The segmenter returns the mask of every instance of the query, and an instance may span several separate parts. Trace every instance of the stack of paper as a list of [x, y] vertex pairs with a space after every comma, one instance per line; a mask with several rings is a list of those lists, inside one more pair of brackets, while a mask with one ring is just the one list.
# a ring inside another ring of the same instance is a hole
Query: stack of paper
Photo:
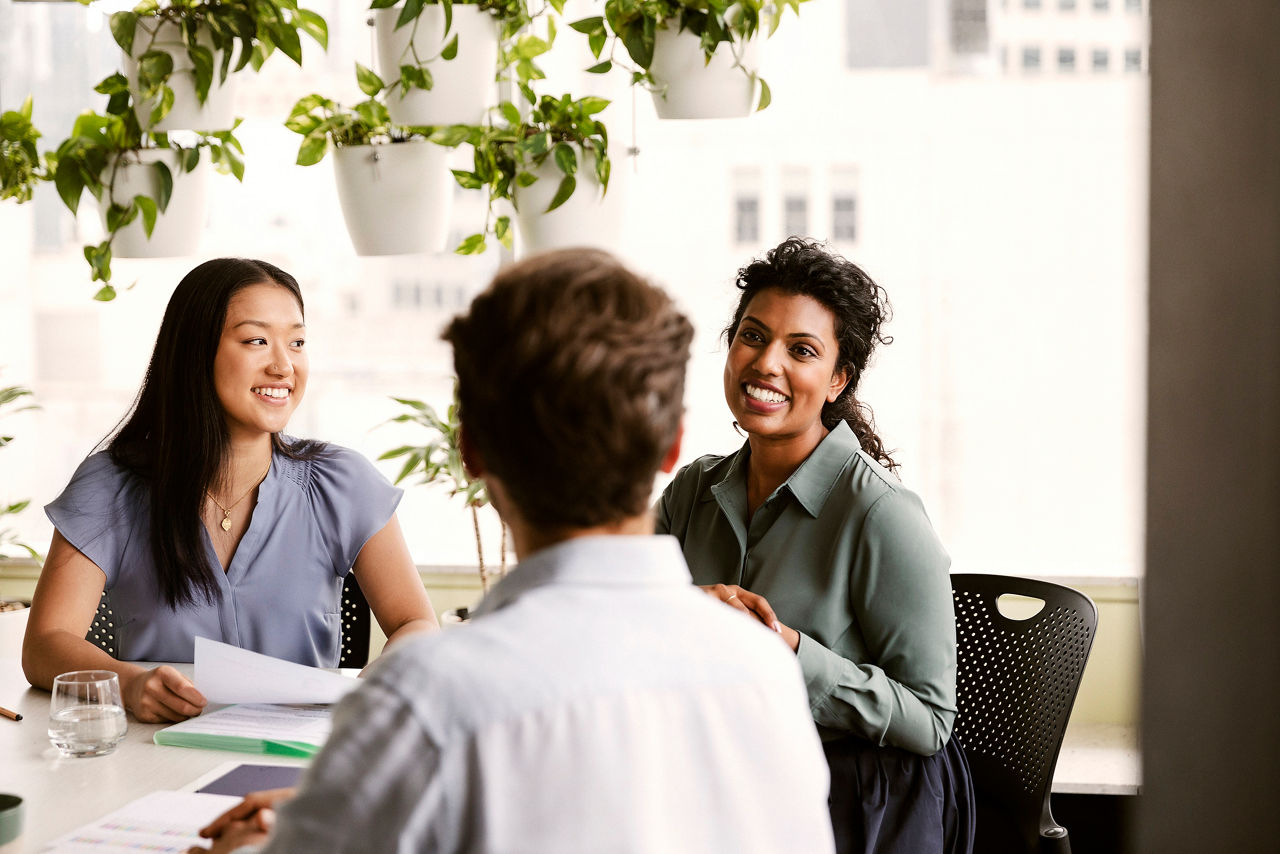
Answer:
[[353, 678], [255, 653], [205, 638], [195, 638], [195, 686], [210, 702], [238, 704], [206, 713], [156, 732], [153, 739], [156, 744], [289, 756], [307, 757], [317, 752], [328, 737], [330, 725], [329, 703], [335, 702], [358, 684]]

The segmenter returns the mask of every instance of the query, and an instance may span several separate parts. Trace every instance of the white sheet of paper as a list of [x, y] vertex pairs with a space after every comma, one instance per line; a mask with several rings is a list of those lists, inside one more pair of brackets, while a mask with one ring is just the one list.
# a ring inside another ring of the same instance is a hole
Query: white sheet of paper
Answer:
[[237, 737], [275, 741], [299, 741], [320, 746], [324, 744], [330, 731], [330, 707], [322, 705], [237, 704], [205, 713], [167, 727], [164, 732]]
[[98, 854], [102, 852], [119, 852], [123, 854], [136, 854], [140, 851], [171, 854], [181, 854], [192, 846], [207, 847], [208, 841], [198, 837], [198, 831], [242, 799], [233, 796], [188, 792], [156, 791], [136, 800], [92, 823], [83, 826], [51, 842], [42, 851], [60, 854]]
[[308, 666], [282, 660], [202, 637], [195, 637], [194, 685], [212, 703], [225, 704], [252, 703], [295, 704], [333, 703], [358, 685], [354, 678]]

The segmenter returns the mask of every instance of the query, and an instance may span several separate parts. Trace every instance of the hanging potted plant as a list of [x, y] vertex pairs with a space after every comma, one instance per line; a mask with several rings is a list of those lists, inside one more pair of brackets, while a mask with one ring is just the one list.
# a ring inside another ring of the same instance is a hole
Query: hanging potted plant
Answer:
[[[772, 97], [769, 88], [759, 73], [759, 34], [771, 35], [776, 29], [782, 9], [790, 8], [797, 13], [801, 0], [781, 0], [777, 5], [757, 0], [606, 0], [604, 14], [576, 21], [570, 27], [586, 35], [594, 56], [601, 61], [587, 70], [602, 74], [619, 62], [633, 71], [633, 81], [651, 89], [658, 117], [670, 119], [742, 117], [768, 106]], [[616, 54], [619, 41], [625, 50], [626, 60]], [[608, 55], [602, 55], [606, 44], [611, 45]]]
[[179, 130], [223, 131], [234, 127], [234, 74], [250, 64], [256, 71], [277, 48], [301, 67], [302, 55], [301, 34], [305, 33], [326, 49], [328, 33], [324, 18], [312, 11], [298, 7], [296, 0], [142, 0], [130, 11], [119, 11], [110, 16], [110, 32], [125, 54], [124, 70], [135, 105], [139, 125], [152, 133]]
[[[0, 411], [9, 407], [8, 415], [40, 408], [32, 404], [21, 405], [22, 398], [31, 396], [32, 392], [28, 389], [20, 386], [0, 387]], [[7, 553], [11, 548], [20, 550], [32, 559], [38, 562], [42, 560], [41, 555], [33, 547], [19, 539], [17, 533], [8, 528], [0, 527], [0, 562], [12, 556]], [[29, 500], [21, 500], [10, 503], [0, 500], [0, 517], [19, 513], [29, 505]], [[0, 449], [13, 442], [13, 436], [0, 435]]]
[[20, 204], [31, 199], [36, 186], [52, 177], [46, 161], [39, 155], [36, 142], [42, 135], [31, 122], [33, 105], [32, 99], [29, 95], [19, 109], [7, 111], [0, 115], [0, 201], [11, 198]]
[[387, 105], [393, 121], [404, 126], [433, 126], [457, 124], [479, 125], [496, 101], [496, 76], [513, 61], [528, 60], [549, 49], [549, 41], [522, 32], [532, 21], [526, 0], [372, 0], [378, 75], [388, 82]]
[[457, 180], [464, 188], [484, 190], [488, 193], [488, 212], [483, 230], [466, 238], [455, 251], [462, 255], [484, 252], [490, 233], [506, 246], [511, 247], [510, 215], [501, 211], [508, 205], [515, 211], [524, 248], [533, 252], [557, 246], [591, 244], [605, 246], [615, 243], [621, 232], [621, 210], [602, 204], [608, 185], [611, 167], [606, 126], [594, 117], [610, 103], [604, 98], [541, 97], [535, 100], [531, 89], [520, 87], [532, 105], [527, 116], [522, 117], [516, 105], [506, 101], [497, 108], [504, 122], [479, 127], [442, 129], [436, 135], [444, 144], [470, 143], [474, 149], [473, 170], [453, 170]]
[[[303, 137], [296, 163], [304, 166], [318, 163], [333, 148], [335, 177], [343, 218], [357, 255], [366, 256], [440, 252], [445, 248], [452, 204], [452, 192], [447, 149], [429, 140], [426, 129], [405, 128], [391, 122], [387, 106], [374, 97], [348, 108], [314, 93], [297, 101], [285, 126]], [[373, 71], [357, 63], [357, 77], [362, 91], [373, 96], [386, 88]]]
[[[419, 400], [392, 398], [408, 410], [392, 419], [387, 423], [415, 423], [427, 430], [425, 444], [400, 446], [384, 453], [378, 459], [383, 460], [404, 458], [404, 462], [395, 480], [396, 485], [415, 475], [419, 484], [440, 484], [449, 490], [449, 496], [460, 496], [471, 517], [475, 539], [479, 576], [483, 592], [488, 593], [491, 582], [481, 534], [479, 510], [490, 502], [482, 480], [470, 478], [463, 463], [460, 447], [460, 425], [458, 417], [457, 387], [455, 380], [453, 401], [447, 410], [445, 417], [441, 418], [433, 407]], [[501, 532], [499, 579], [505, 577], [507, 570], [506, 527], [500, 518]]]
[[124, 75], [117, 73], [103, 80], [95, 90], [111, 96], [105, 113], [84, 112], [76, 119], [71, 134], [54, 152], [46, 154], [59, 195], [68, 209], [76, 213], [86, 188], [97, 200], [105, 237], [99, 244], [85, 246], [84, 255], [91, 268], [91, 280], [104, 282], [94, 299], [113, 300], [117, 292], [111, 282], [112, 257], [164, 257], [194, 254], [204, 225], [208, 165], [243, 179], [242, 147], [231, 130], [188, 133], [181, 140], [168, 134], [144, 132], [138, 124]]

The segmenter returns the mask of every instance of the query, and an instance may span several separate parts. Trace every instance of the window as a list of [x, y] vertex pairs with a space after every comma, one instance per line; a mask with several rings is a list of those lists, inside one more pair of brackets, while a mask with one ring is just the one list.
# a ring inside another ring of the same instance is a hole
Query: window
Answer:
[[1038, 10], [1041, 8], [1042, 4], [1041, 0], [1023, 0], [1023, 7], [1028, 10]]
[[857, 239], [856, 198], [852, 193], [841, 193], [834, 196], [832, 200], [831, 240], [851, 243]]
[[1143, 10], [1143, 0], [1125, 0], [1125, 11], [1132, 13], [1141, 13]]
[[784, 200], [784, 236], [807, 236], [809, 232], [808, 215], [808, 200], [804, 195], [788, 194]]
[[1058, 8], [1062, 11], [1072, 11], [1076, 9], [1077, 5], [1076, 0], [1058, 0]]
[[1063, 47], [1058, 49], [1057, 56], [1057, 60], [1058, 70], [1062, 72], [1074, 72], [1076, 69], [1076, 50], [1072, 47]]
[[740, 196], [736, 199], [735, 208], [735, 242], [740, 243], [754, 243], [758, 241], [760, 233], [759, 212], [759, 199], [755, 196]]
[[1105, 48], [1094, 48], [1091, 53], [1091, 66], [1093, 71], [1100, 73], [1107, 72], [1109, 69], [1110, 51]]
[[1039, 71], [1041, 66], [1041, 51], [1039, 47], [1024, 47], [1022, 51], [1022, 67], [1024, 71], [1032, 72]]
[[1092, 0], [1092, 7], [1095, 12], [1107, 12], [1110, 8], [1110, 0]]
[[1127, 48], [1124, 53], [1124, 70], [1127, 72], [1140, 72], [1142, 69], [1142, 52], [1140, 48]]

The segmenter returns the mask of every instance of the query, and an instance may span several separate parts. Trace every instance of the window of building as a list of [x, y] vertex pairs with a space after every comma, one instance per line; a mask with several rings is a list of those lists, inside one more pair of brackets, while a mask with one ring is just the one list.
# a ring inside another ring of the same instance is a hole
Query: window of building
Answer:
[[756, 243], [759, 239], [760, 231], [759, 200], [757, 196], [750, 196], [738, 195], [735, 204], [735, 242], [740, 243]]
[[1110, 0], [1092, 0], [1092, 7], [1094, 11], [1103, 12], [1110, 10]]
[[850, 192], [834, 194], [832, 203], [831, 239], [835, 241], [852, 242], [857, 238], [857, 216], [856, 196]]
[[1126, 72], [1140, 72], [1142, 69], [1142, 52], [1140, 48], [1127, 48], [1124, 53], [1124, 68]]
[[804, 195], [790, 194], [784, 198], [784, 215], [783, 219], [784, 229], [784, 236], [807, 236], [809, 232], [808, 213], [808, 200]]
[[1022, 49], [1022, 68], [1026, 71], [1039, 71], [1041, 67], [1041, 51], [1039, 47], [1029, 46]]
[[1072, 11], [1076, 9], [1077, 5], [1076, 0], [1058, 0], [1058, 8], [1062, 11]]
[[1091, 52], [1091, 66], [1093, 71], [1101, 73], [1109, 70], [1110, 51], [1105, 48], [1094, 48]]
[[1076, 69], [1076, 50], [1072, 47], [1060, 47], [1057, 52], [1057, 66], [1059, 71], [1064, 72], [1074, 72]]
[[1023, 7], [1028, 10], [1038, 10], [1041, 8], [1042, 4], [1041, 0], [1023, 0]]
[[1141, 13], [1143, 10], [1143, 4], [1142, 0], [1125, 0], [1125, 11], [1133, 13]]

